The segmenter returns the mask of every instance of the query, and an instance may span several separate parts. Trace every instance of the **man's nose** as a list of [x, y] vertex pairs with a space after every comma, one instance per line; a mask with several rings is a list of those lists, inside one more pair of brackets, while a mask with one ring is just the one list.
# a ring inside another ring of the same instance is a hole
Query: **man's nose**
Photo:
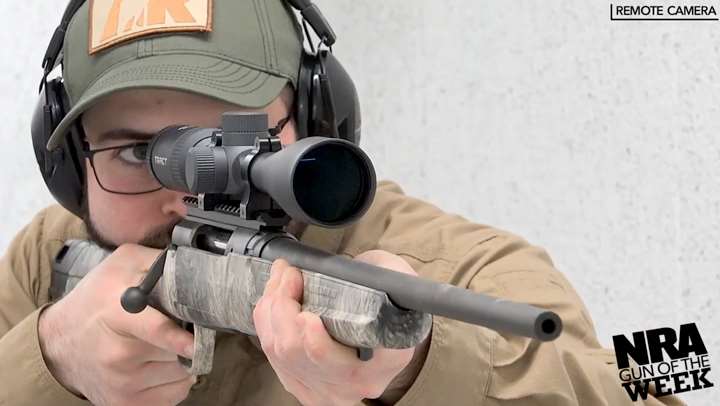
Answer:
[[183, 202], [183, 198], [190, 195], [185, 193], [167, 190], [162, 191], [168, 196], [164, 200], [162, 204], [162, 213], [167, 216], [180, 217], [185, 217], [187, 214], [187, 208]]

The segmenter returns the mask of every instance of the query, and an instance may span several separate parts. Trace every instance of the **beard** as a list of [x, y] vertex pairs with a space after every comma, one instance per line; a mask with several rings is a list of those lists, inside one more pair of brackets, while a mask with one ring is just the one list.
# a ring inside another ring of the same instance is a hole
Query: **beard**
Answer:
[[[172, 241], [172, 232], [175, 226], [181, 222], [184, 218], [178, 218], [172, 222], [155, 228], [146, 233], [140, 241], [135, 244], [156, 249], [163, 249], [170, 245]], [[86, 196], [83, 200], [81, 208], [81, 217], [87, 229], [90, 240], [102, 248], [108, 250], [113, 251], [117, 249], [118, 245], [105, 238], [96, 226], [89, 215], [88, 200]], [[293, 220], [290, 220], [285, 231], [299, 239], [309, 224]], [[87, 197], [87, 188], [84, 184], [84, 193]]]
[[[182, 219], [178, 219], [171, 223], [157, 227], [146, 233], [137, 244], [146, 247], [158, 249], [165, 249], [171, 242], [172, 232], [174, 228]], [[85, 224], [91, 241], [103, 248], [107, 250], [114, 251], [118, 246], [103, 236], [93, 222], [86, 210], [83, 214], [83, 220]]]

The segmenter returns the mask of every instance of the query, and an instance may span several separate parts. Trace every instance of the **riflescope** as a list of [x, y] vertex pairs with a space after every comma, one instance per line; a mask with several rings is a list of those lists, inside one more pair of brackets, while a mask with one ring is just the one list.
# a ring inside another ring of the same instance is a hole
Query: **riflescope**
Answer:
[[356, 220], [366, 212], [374, 197], [376, 182], [374, 167], [365, 153], [352, 143], [343, 140], [320, 137], [306, 138], [282, 148], [278, 137], [270, 136], [267, 115], [263, 113], [231, 112], [222, 115], [222, 128], [202, 128], [183, 126], [165, 128], [149, 144], [148, 158], [152, 173], [165, 188], [203, 196], [202, 201], [220, 205], [247, 220], [255, 220], [258, 216], [282, 210], [293, 219], [327, 227], [338, 227]]
[[[552, 311], [485, 295], [446, 283], [441, 283], [389, 270], [323, 251], [301, 243], [284, 229], [290, 218], [327, 227], [341, 226], [358, 218], [366, 212], [374, 196], [376, 176], [369, 158], [354, 144], [339, 139], [310, 137], [282, 148], [279, 137], [271, 136], [265, 113], [228, 113], [223, 115], [221, 128], [174, 127], [163, 130], [150, 144], [148, 157], [152, 174], [167, 188], [193, 194], [198, 197], [187, 197], [188, 215], [173, 229], [172, 243], [153, 265], [140, 286], [129, 288], [121, 298], [122, 308], [131, 313], [141, 312], [150, 302], [151, 293], [163, 275], [168, 252], [194, 253], [180, 262], [175, 256], [173, 265], [183, 267], [181, 286], [187, 287], [185, 298], [203, 298], [205, 304], [199, 307], [193, 304], [190, 309], [223, 309], [226, 303], [207, 305], [207, 301], [237, 293], [251, 285], [260, 291], [270, 274], [265, 273], [249, 282], [240, 282], [224, 294], [197, 294], [198, 287], [204, 282], [212, 292], [227, 285], [225, 279], [247, 274], [226, 272], [225, 265], [220, 266], [222, 279], [208, 279], [205, 266], [218, 257], [236, 254], [273, 261], [282, 257], [295, 267], [342, 281], [342, 290], [329, 289], [321, 283], [314, 285], [313, 295], [341, 302], [342, 295], [364, 293], [363, 286], [387, 294], [388, 304], [401, 311], [432, 314], [545, 341], [555, 340], [562, 332], [562, 319]], [[381, 323], [398, 322], [386, 311], [374, 319]], [[206, 320], [206, 327], [221, 327], [229, 324]], [[359, 358], [367, 359], [366, 351], [358, 351]], [[239, 315], [232, 306], [229, 318]], [[198, 318], [188, 320], [203, 326]], [[355, 330], [339, 329], [353, 335]], [[211, 314], [209, 310], [194, 315]]]

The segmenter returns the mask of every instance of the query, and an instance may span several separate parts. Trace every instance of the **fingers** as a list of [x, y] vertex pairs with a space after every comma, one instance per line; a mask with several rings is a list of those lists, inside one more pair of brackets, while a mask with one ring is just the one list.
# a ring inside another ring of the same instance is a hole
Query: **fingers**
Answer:
[[[375, 357], [368, 362], [358, 361], [355, 349], [336, 342], [329, 334], [319, 316], [302, 310], [303, 286], [302, 273], [283, 260], [274, 261], [262, 298], [258, 301], [253, 314], [256, 330], [264, 352], [284, 387], [304, 405], [352, 405], [364, 398], [375, 398], [380, 396], [394, 377], [409, 363], [415, 349], [399, 350], [376, 349]], [[399, 256], [380, 251], [369, 251], [355, 258], [361, 261], [411, 275], [416, 275], [410, 265]]]
[[[100, 290], [105, 298], [118, 297], [128, 288], [132, 286], [137, 286], [143, 279], [151, 267], [162, 251], [138, 245], [129, 244], [125, 244], [118, 247], [115, 251], [96, 267], [97, 271], [91, 272], [87, 277], [82, 279], [79, 285], [88, 283], [92, 279], [94, 284], [99, 284]], [[68, 295], [72, 296], [76, 289]]]
[[272, 333], [276, 336], [283, 337], [287, 337], [298, 336], [297, 316], [301, 310], [301, 306], [299, 302], [302, 296], [303, 282], [302, 275], [296, 268], [288, 267], [282, 272], [280, 284], [272, 295], [268, 311], [271, 322]]
[[63, 379], [62, 385], [82, 394], [95, 404], [133, 404], [174, 405], [184, 400], [194, 380], [177, 361], [177, 355], [192, 358], [193, 336], [157, 310], [149, 307], [139, 314], [129, 314], [120, 307], [120, 297], [127, 288], [138, 283], [159, 255], [161, 251], [135, 245], [123, 245], [98, 266], [69, 294], [61, 301], [63, 308], [61, 318], [77, 321], [63, 329], [62, 333], [66, 338], [59, 357], [54, 357], [51, 363], [71, 372], [56, 374]]
[[[154, 308], [148, 307], [138, 315], [129, 315], [120, 308], [120, 303], [113, 300], [113, 309], [118, 311], [111, 316], [114, 320], [110, 322], [114, 330], [122, 335], [130, 335], [165, 351], [191, 358], [192, 352], [187, 351], [192, 348], [193, 335], [178, 326], [174, 322]], [[133, 244], [122, 244], [107, 260], [111, 262], [105, 267], [114, 274], [123, 273], [134, 280], [128, 282], [127, 287], [137, 284], [163, 251]], [[119, 286], [120, 290], [124, 292], [125, 286]]]
[[141, 343], [146, 346], [145, 350], [146, 352], [146, 356], [143, 362], [177, 362], [178, 355], [172, 352], [167, 351], [146, 343]]
[[193, 335], [179, 326], [173, 321], [154, 308], [148, 307], [144, 311], [137, 315], [132, 315], [123, 326], [125, 332], [141, 340], [169, 353], [180, 355], [186, 358], [193, 358], [194, 339]]
[[413, 269], [402, 257], [382, 250], [369, 250], [358, 255], [353, 259], [369, 264], [378, 266], [399, 272], [414, 275], [418, 275]]
[[273, 262], [270, 271], [270, 278], [267, 283], [263, 292], [263, 296], [269, 296], [274, 294], [280, 284], [285, 269], [291, 268], [290, 264], [286, 260], [282, 259], [278, 259]]
[[[298, 313], [303, 290], [303, 285], [302, 276], [298, 269], [290, 266], [285, 260], [279, 259], [274, 262], [271, 268], [271, 275], [265, 287], [263, 295], [257, 303], [253, 314], [255, 327], [259, 337], [265, 336], [272, 332], [271, 318], [273, 302], [277, 298], [282, 298], [287, 300], [280, 302], [277, 306], [298, 310], [293, 313]], [[286, 301], [295, 301], [297, 306]]]
[[129, 370], [134, 370], [145, 365], [145, 364], [153, 362], [177, 362], [178, 358], [177, 354], [159, 348], [140, 340], [136, 337], [127, 335], [128, 336], [122, 336], [118, 344], [124, 347], [126, 354], [132, 354], [131, 359], [128, 359], [125, 368]]
[[108, 259], [113, 263], [129, 269], [147, 271], [162, 252], [161, 250], [150, 248], [144, 246], [132, 244], [122, 244]]
[[335, 341], [328, 333], [324, 326], [320, 317], [312, 313], [304, 312], [299, 315], [304, 320], [303, 343], [304, 350], [308, 359], [318, 367], [327, 368], [331, 370], [340, 371], [361, 367], [364, 363], [358, 360], [354, 349], [352, 349]]
[[297, 316], [301, 310], [300, 301], [302, 297], [303, 287], [302, 275], [298, 269], [290, 266], [286, 261], [278, 260], [273, 265], [271, 272], [271, 277], [267, 284], [263, 297], [258, 303], [254, 313], [255, 327], [264, 350], [269, 357], [277, 356], [284, 359], [295, 359], [302, 354], [302, 341], [297, 323]]
[[289, 266], [286, 261], [280, 259], [273, 262], [270, 272], [270, 277], [265, 286], [263, 294], [256, 304], [253, 313], [253, 319], [255, 330], [263, 345], [269, 344], [266, 339], [264, 342], [262, 338], [267, 338], [271, 337], [268, 333], [272, 331], [270, 313], [270, 307], [273, 295], [280, 283], [283, 267]]
[[[304, 373], [312, 375], [314, 370], [323, 376], [324, 382], [340, 385], [350, 382], [363, 382], [372, 379], [380, 378], [388, 381], [397, 374], [400, 369], [410, 361], [414, 349], [397, 350], [380, 348], [375, 349], [375, 353], [373, 359], [369, 361], [362, 361], [357, 358], [356, 349], [348, 347], [335, 341], [326, 330], [319, 316], [308, 312], [304, 312], [299, 316], [304, 318], [303, 346], [306, 358], [311, 361], [313, 367]], [[345, 389], [354, 390], [353, 386]]]

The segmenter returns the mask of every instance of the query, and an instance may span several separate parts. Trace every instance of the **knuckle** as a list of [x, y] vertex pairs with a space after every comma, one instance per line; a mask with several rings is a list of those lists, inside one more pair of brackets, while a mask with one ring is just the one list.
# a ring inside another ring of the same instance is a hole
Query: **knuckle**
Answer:
[[276, 268], [282, 268], [288, 266], [288, 262], [284, 259], [280, 258], [273, 261], [271, 268], [271, 269]]
[[274, 348], [274, 341], [272, 338], [268, 337], [259, 337], [260, 339], [260, 344], [262, 349], [265, 354], [271, 357], [275, 357]]
[[268, 280], [268, 283], [276, 281], [279, 276], [278, 274], [282, 272], [285, 265], [284, 261], [282, 259], [278, 259], [272, 262], [270, 269], [270, 276]]
[[297, 346], [292, 339], [285, 339], [283, 340], [275, 340], [274, 348], [274, 352], [277, 357], [282, 360], [286, 360], [292, 357], [296, 350]]
[[283, 299], [279, 297], [274, 297], [273, 299], [269, 300], [267, 305], [266, 311], [269, 318], [272, 326], [275, 326], [278, 321], [278, 317], [283, 313], [282, 303], [283, 305]]
[[288, 275], [287, 285], [289, 290], [293, 292], [298, 292], [298, 291], [302, 292], [304, 283], [303, 277], [300, 271], [296, 268], [290, 268]]

